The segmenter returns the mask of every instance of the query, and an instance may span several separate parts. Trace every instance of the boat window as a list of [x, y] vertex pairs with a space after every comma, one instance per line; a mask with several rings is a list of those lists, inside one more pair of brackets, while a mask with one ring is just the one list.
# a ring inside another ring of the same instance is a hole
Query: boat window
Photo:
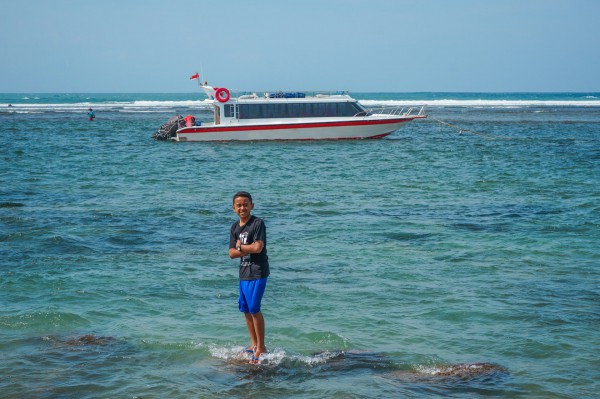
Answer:
[[[321, 117], [352, 117], [359, 113], [364, 113], [365, 109], [359, 104], [355, 102], [321, 102], [317, 103], [286, 103], [274, 104], [270, 103], [256, 104], [239, 104], [239, 119], [288, 118]], [[233, 109], [229, 109], [226, 105], [225, 112], [225, 116], [229, 117], [233, 116]]]
[[224, 108], [224, 116], [228, 118], [233, 117], [234, 115], [234, 108], [233, 110], [234, 105], [232, 104], [226, 104]]

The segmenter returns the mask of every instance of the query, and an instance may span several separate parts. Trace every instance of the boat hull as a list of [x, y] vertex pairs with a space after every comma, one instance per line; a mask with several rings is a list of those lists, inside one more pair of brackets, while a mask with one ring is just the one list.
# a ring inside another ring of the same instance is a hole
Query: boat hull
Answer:
[[397, 130], [405, 123], [423, 116], [412, 116], [408, 117], [377, 119], [357, 119], [341, 121], [315, 122], [302, 122], [267, 124], [217, 125], [190, 127], [183, 128], [178, 130], [174, 139], [178, 141], [247, 141], [270, 140], [322, 140], [379, 138], [387, 136]]

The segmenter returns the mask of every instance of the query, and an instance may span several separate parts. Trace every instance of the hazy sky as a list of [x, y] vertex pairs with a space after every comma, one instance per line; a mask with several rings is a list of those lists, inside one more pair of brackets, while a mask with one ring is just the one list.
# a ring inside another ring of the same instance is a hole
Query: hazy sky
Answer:
[[600, 91], [600, 1], [592, 0], [174, 0], [0, 0], [0, 92], [192, 92], [198, 89], [188, 77], [201, 70], [212, 85], [242, 90], [263, 90], [284, 89], [418, 92], [427, 91]]

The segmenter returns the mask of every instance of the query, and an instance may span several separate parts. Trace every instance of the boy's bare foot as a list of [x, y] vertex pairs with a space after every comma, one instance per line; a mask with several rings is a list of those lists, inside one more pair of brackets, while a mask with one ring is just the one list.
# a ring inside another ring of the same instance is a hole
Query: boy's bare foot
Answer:
[[250, 362], [252, 364], [259, 364], [260, 362], [260, 356], [265, 353], [267, 353], [267, 348], [263, 346], [262, 347], [258, 346], [256, 346], [254, 351], [253, 356]]

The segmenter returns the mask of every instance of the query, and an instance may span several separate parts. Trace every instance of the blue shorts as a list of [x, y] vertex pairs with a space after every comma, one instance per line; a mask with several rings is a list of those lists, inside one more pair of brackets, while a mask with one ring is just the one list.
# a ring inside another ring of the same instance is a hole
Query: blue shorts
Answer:
[[239, 308], [240, 312], [254, 314], [260, 312], [262, 298], [266, 287], [267, 277], [255, 280], [239, 280], [239, 289], [240, 293], [239, 298]]

